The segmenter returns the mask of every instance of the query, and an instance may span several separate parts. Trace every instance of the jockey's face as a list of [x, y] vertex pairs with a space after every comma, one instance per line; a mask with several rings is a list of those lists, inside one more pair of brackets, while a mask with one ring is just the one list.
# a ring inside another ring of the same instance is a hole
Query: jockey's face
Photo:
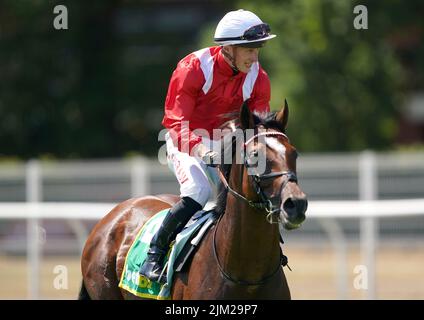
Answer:
[[229, 46], [228, 49], [229, 53], [234, 57], [236, 63], [236, 67], [242, 72], [245, 73], [249, 72], [249, 71], [251, 67], [254, 62], [258, 61], [259, 49], [260, 48], [251, 48], [241, 47]]

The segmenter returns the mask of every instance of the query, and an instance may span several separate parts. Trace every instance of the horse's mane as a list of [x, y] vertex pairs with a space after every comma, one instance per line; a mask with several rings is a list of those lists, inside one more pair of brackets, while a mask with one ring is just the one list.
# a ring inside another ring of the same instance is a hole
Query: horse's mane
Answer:
[[[255, 128], [262, 126], [267, 129], [274, 129], [285, 133], [280, 123], [276, 119], [276, 112], [253, 112], [252, 114]], [[233, 135], [227, 134], [222, 138], [221, 151], [221, 159], [229, 159], [229, 154], [231, 151], [231, 157], [233, 163], [236, 149], [236, 145], [237, 141]], [[228, 192], [222, 183], [220, 183], [218, 189], [216, 204], [213, 210], [217, 216], [224, 214], [226, 206], [227, 196]], [[233, 119], [225, 122], [219, 129], [230, 128], [233, 132], [237, 129], [241, 129], [239, 117], [239, 112], [223, 115], [227, 118]], [[224, 176], [228, 181], [230, 175], [232, 164], [224, 164], [221, 165], [221, 169]]]

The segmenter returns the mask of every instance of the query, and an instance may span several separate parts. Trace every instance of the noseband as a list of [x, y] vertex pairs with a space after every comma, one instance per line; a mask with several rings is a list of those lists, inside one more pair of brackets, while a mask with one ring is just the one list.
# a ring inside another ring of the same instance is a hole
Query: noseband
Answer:
[[[256, 193], [260, 196], [260, 201], [253, 201], [248, 199], [230, 187], [221, 170], [217, 169], [220, 179], [227, 191], [237, 198], [248, 203], [248, 205], [258, 210], [263, 210], [267, 213], [266, 218], [269, 223], [278, 223], [281, 210], [279, 203], [275, 204], [275, 199], [279, 201], [279, 196], [268, 198], [260, 186], [260, 182], [264, 180], [277, 178], [283, 176], [287, 176], [287, 179], [282, 184], [280, 188], [280, 195], [289, 181], [297, 182], [297, 176], [293, 171], [287, 170], [289, 171], [272, 172], [268, 174], [257, 174], [253, 175], [253, 186]], [[247, 140], [244, 144], [244, 165], [248, 168], [252, 167], [248, 162], [246, 155], [246, 149], [248, 144], [252, 142], [256, 138], [260, 136], [282, 136], [288, 138], [284, 133], [278, 132], [261, 132]], [[276, 216], [276, 221], [272, 218]]]

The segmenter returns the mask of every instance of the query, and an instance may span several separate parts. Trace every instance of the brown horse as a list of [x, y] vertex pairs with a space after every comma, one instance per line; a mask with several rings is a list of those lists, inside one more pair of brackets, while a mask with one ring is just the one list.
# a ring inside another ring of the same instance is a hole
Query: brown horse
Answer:
[[[290, 299], [290, 292], [281, 263], [280, 238], [278, 222], [288, 229], [297, 228], [304, 220], [307, 207], [306, 197], [298, 185], [296, 175], [296, 150], [290, 143], [285, 133], [288, 117], [287, 102], [280, 112], [263, 115], [252, 114], [246, 105], [242, 107], [238, 121], [232, 121], [232, 127], [240, 129], [245, 133], [249, 131], [255, 135], [241, 144], [242, 153], [235, 153], [232, 147], [231, 157], [234, 161], [238, 156], [241, 161], [235, 161], [220, 168], [222, 184], [215, 209], [220, 216], [216, 224], [209, 229], [194, 255], [189, 266], [174, 275], [174, 281], [171, 292], [171, 299]], [[83, 277], [80, 299], [138, 299], [138, 297], [118, 287], [119, 280], [123, 271], [126, 254], [139, 230], [148, 219], [160, 210], [171, 207], [178, 200], [178, 196], [166, 195], [160, 195], [131, 199], [118, 205], [95, 226], [87, 240], [82, 256], [81, 264]], [[253, 159], [260, 159], [261, 155], [266, 162], [265, 172], [260, 174], [251, 174], [255, 166]], [[231, 147], [241, 146], [238, 139], [230, 139]]]

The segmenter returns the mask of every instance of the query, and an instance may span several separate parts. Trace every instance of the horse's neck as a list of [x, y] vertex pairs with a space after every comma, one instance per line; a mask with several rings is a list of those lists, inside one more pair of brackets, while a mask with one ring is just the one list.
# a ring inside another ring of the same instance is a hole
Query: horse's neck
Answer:
[[[228, 193], [225, 213], [218, 225], [217, 236], [216, 241], [218, 250], [218, 257], [226, 272], [238, 279], [248, 280], [252, 281], [257, 280], [271, 273], [279, 262], [279, 235], [277, 225], [271, 225], [267, 222], [265, 212], [256, 210], [249, 206], [247, 202], [234, 197], [232, 194]], [[233, 166], [232, 173], [230, 179], [230, 185], [234, 186], [240, 184], [242, 166]], [[240, 189], [236, 192], [247, 194]], [[239, 172], [233, 172], [234, 169]], [[239, 181], [233, 181], [238, 178]], [[243, 184], [247, 185], [245, 180]]]

